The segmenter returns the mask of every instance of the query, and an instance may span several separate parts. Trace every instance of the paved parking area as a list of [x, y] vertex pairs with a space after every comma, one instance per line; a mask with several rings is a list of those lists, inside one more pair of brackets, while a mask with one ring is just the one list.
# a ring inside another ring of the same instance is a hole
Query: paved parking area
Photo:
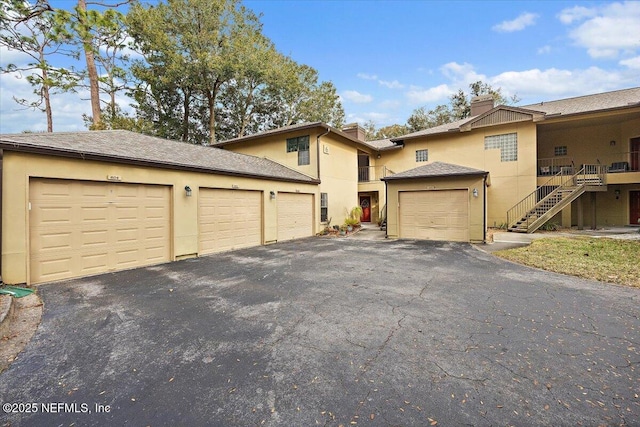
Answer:
[[1, 414], [2, 422], [12, 425], [215, 425], [235, 426], [470, 425], [640, 425], [640, 290], [587, 281], [523, 267], [498, 259], [467, 244], [316, 238], [41, 286], [45, 307], [42, 323], [29, 345], [9, 369], [0, 375], [1, 403], [35, 403], [38, 413]]

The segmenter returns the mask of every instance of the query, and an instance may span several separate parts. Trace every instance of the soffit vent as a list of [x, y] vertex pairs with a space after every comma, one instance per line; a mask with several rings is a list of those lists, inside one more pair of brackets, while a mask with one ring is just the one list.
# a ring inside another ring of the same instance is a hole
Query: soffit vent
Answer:
[[494, 112], [469, 123], [471, 129], [515, 122], [530, 121], [533, 119], [533, 115], [511, 110], [498, 110]]

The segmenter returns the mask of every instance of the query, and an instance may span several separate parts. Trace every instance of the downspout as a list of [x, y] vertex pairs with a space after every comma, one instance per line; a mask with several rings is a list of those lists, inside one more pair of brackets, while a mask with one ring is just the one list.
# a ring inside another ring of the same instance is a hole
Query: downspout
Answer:
[[388, 188], [388, 183], [385, 179], [384, 184], [385, 182], [385, 202], [386, 208], [385, 223], [386, 221], [385, 230], [385, 239], [389, 238], [388, 237], [388, 221], [389, 209]]
[[487, 184], [486, 186], [487, 178], [488, 174], [485, 174], [483, 180], [483, 243], [487, 244], [486, 240], [487, 228]]
[[318, 135], [316, 139], [317, 151], [317, 179], [321, 181], [320, 174], [320, 138], [330, 133], [331, 129], [327, 129], [325, 133]]

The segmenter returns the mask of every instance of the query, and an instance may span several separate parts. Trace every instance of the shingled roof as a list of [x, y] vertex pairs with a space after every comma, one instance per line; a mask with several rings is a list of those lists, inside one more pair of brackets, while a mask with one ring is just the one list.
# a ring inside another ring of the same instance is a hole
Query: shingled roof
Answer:
[[546, 115], [567, 115], [623, 108], [627, 107], [640, 106], [640, 87], [634, 88], [602, 93], [544, 102], [522, 106], [521, 108], [539, 111], [546, 113]]
[[[531, 104], [517, 107], [503, 106], [498, 106], [484, 114], [486, 115], [500, 109], [508, 109], [533, 114], [544, 114], [543, 120], [552, 118], [604, 111], [621, 110], [640, 107], [640, 87], [589, 95]], [[460, 132], [464, 125], [481, 116], [472, 116], [464, 119], [422, 130], [395, 138], [390, 139], [391, 142], [398, 142], [409, 139], [438, 134]]]
[[111, 130], [109, 131], [97, 131], [46, 133], [5, 134], [0, 136], [0, 148], [9, 151], [30, 152], [58, 156], [124, 163], [129, 163], [160, 168], [188, 170], [210, 173], [261, 178], [265, 179], [306, 183], [319, 183], [317, 179], [308, 176], [275, 162], [262, 158], [209, 147], [149, 136], [123, 130]]
[[486, 175], [488, 172], [477, 169], [467, 167], [443, 162], [434, 162], [383, 178], [381, 179], [384, 181], [421, 178], [440, 177], [462, 176], [473, 175]]

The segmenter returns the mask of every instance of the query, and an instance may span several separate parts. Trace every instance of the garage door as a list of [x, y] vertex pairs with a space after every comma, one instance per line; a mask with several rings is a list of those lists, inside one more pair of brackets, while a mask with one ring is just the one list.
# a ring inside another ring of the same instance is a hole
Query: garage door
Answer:
[[469, 241], [468, 190], [419, 191], [399, 192], [399, 236], [404, 238], [455, 241]]
[[199, 249], [201, 254], [205, 254], [231, 250], [260, 245], [262, 241], [262, 192], [256, 191], [214, 189], [200, 188], [199, 193], [198, 218], [199, 224]]
[[31, 179], [30, 184], [30, 283], [38, 283], [166, 262], [170, 260], [170, 188], [162, 186], [46, 179]]
[[278, 241], [283, 241], [312, 236], [313, 234], [313, 194], [289, 193], [278, 193], [277, 198], [277, 205]]

